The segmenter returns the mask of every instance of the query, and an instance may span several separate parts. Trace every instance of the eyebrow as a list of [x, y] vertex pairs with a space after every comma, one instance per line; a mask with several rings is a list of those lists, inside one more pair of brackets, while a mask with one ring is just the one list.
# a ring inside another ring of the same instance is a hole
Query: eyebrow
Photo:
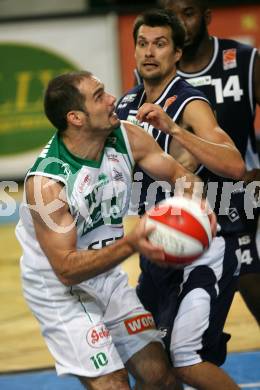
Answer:
[[103, 83], [99, 85], [95, 91], [94, 91], [92, 96], [94, 97], [99, 94], [99, 93], [104, 91], [104, 84]]
[[[169, 40], [168, 39], [166, 36], [162, 35], [162, 36], [157, 37], [153, 40], [157, 41], [161, 39]], [[141, 35], [140, 36], [139, 34], [138, 39], [142, 39], [147, 40], [147, 38], [145, 36]]]

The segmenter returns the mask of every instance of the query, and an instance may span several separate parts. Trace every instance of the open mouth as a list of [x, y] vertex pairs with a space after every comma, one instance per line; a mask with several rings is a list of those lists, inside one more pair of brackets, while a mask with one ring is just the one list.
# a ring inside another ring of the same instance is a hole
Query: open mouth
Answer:
[[115, 111], [112, 111], [109, 115], [109, 117], [114, 119], [118, 119], [118, 117]]
[[153, 68], [158, 67], [158, 65], [154, 63], [152, 63], [148, 62], [150, 63], [145, 63], [142, 65], [146, 68], [150, 68], [149, 67]]

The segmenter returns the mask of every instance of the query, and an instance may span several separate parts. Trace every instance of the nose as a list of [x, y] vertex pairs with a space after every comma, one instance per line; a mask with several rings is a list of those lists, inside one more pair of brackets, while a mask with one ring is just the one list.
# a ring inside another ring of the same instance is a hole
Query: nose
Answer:
[[146, 48], [145, 52], [145, 56], [149, 57], [153, 55], [152, 45], [151, 43], [147, 45]]
[[108, 94], [110, 104], [113, 105], [116, 101], [116, 97], [114, 95], [110, 94]]

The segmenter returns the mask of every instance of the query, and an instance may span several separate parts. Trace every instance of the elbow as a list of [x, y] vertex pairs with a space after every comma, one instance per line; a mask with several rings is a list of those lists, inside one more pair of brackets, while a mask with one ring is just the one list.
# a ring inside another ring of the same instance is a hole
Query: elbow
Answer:
[[243, 179], [244, 175], [245, 175], [246, 169], [244, 161], [241, 158], [240, 161], [236, 164], [234, 169], [233, 172], [233, 177], [231, 177], [235, 180], [239, 180]]
[[54, 269], [54, 271], [57, 277], [61, 283], [67, 287], [70, 287], [76, 284], [77, 284], [75, 280], [69, 275], [70, 274], [64, 271], [65, 270], [60, 270]]
[[223, 164], [223, 177], [226, 177], [237, 181], [242, 180], [243, 180], [244, 174], [245, 176], [246, 168], [245, 163], [241, 155], [238, 151], [239, 150], [234, 150], [233, 152], [233, 156], [230, 155], [230, 158], [227, 158], [225, 164]]
[[67, 287], [70, 287], [76, 284], [75, 281], [72, 280], [72, 279], [65, 276], [57, 275], [58, 278], [61, 283]]
[[56, 266], [52, 263], [52, 267], [55, 274], [58, 279], [61, 283], [67, 287], [70, 287], [74, 285], [79, 283], [73, 276], [70, 270], [70, 269], [67, 268], [63, 266], [62, 267]]

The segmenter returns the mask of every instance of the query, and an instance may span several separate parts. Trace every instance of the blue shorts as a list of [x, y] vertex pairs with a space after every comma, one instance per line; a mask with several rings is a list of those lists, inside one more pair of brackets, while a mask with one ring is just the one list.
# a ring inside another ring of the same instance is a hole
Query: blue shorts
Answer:
[[137, 289], [138, 296], [146, 308], [152, 312], [157, 326], [160, 330], [163, 339], [173, 365], [177, 367], [187, 366], [208, 361], [220, 366], [224, 363], [226, 355], [226, 344], [230, 336], [223, 333], [224, 324], [237, 287], [240, 265], [235, 254], [238, 247], [238, 241], [234, 238], [215, 237], [208, 251], [200, 258], [182, 270], [176, 270], [171, 267], [167, 268], [161, 268], [142, 257], [141, 262], [142, 271]]

